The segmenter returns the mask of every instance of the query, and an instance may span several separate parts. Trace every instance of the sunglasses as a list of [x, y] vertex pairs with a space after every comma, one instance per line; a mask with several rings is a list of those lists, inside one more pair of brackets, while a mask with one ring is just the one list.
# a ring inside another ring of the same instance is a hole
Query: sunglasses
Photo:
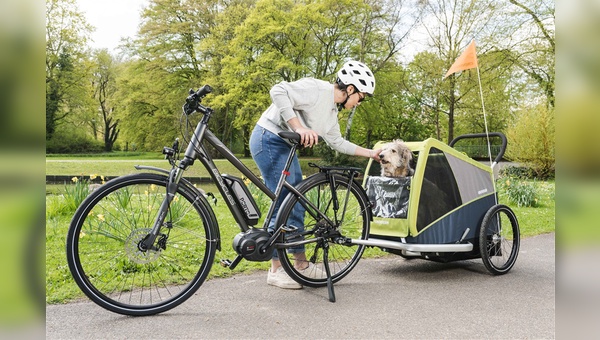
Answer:
[[360, 103], [365, 100], [366, 96], [363, 94], [359, 92], [355, 92], [355, 94], [358, 94], [359, 98], [358, 103]]

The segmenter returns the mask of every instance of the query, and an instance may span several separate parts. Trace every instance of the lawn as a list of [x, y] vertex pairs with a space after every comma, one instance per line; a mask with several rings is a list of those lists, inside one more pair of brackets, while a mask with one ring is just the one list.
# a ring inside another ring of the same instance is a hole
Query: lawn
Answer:
[[[52, 185], [53, 190], [47, 190], [46, 203], [46, 303], [63, 303], [84, 297], [74, 282], [69, 271], [65, 254], [65, 243], [68, 227], [75, 208], [65, 203], [69, 195], [64, 195], [67, 188], [72, 188], [73, 184]], [[168, 168], [168, 163], [164, 160], [140, 157], [140, 159], [112, 159], [89, 157], [48, 157], [46, 164], [46, 173], [54, 175], [81, 175], [88, 176], [92, 174], [114, 176], [131, 173], [135, 164], [144, 164]], [[555, 231], [555, 205], [554, 196], [555, 182], [537, 182], [531, 183], [536, 187], [537, 197], [537, 207], [519, 207], [509, 202], [500, 190], [500, 202], [511, 206], [518, 217], [522, 236], [526, 237]], [[212, 206], [218, 219], [222, 238], [222, 251], [216, 254], [216, 263], [221, 259], [233, 259], [236, 255], [230, 243], [239, 230], [214, 186], [209, 184], [198, 186], [208, 192], [213, 192], [217, 197], [217, 204]], [[251, 272], [257, 270], [267, 270], [269, 263], [242, 261], [234, 271], [217, 265], [213, 265], [209, 278], [230, 276], [235, 273]], [[237, 175], [234, 168], [227, 169], [224, 161], [219, 161], [218, 167], [223, 166], [222, 172]], [[382, 256], [382, 251], [371, 249], [364, 256]], [[187, 176], [203, 176], [203, 171], [192, 169]], [[254, 171], [252, 158], [243, 161]], [[306, 164], [309, 160], [302, 160], [302, 164]]]

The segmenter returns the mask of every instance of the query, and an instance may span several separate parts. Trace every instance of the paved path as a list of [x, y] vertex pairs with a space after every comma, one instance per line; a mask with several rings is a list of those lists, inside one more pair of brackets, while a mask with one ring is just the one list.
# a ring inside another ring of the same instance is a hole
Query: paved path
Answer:
[[328, 302], [326, 289], [305, 288], [298, 291], [286, 291], [266, 285], [266, 272], [207, 281], [197, 294], [177, 308], [159, 315], [147, 317], [127, 317], [109, 312], [89, 302], [47, 306], [46, 314], [46, 339], [202, 339], [216, 338], [229, 339], [264, 339], [285, 338], [308, 339], [388, 338], [392, 339], [555, 339], [555, 243], [554, 233], [523, 239], [519, 258], [510, 273], [502, 276], [490, 276], [480, 260], [442, 264], [420, 260], [406, 260], [397, 256], [361, 261], [350, 275], [335, 286], [337, 303]]

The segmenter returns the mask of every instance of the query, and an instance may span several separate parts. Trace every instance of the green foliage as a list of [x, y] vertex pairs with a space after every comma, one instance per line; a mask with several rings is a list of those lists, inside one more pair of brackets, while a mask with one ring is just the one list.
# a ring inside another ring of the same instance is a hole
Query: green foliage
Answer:
[[63, 197], [64, 197], [64, 205], [66, 206], [66, 210], [70, 212], [75, 212], [75, 211], [83, 201], [90, 193], [90, 187], [89, 189], [90, 182], [86, 179], [78, 177], [73, 177], [72, 180], [74, 183], [74, 185], [66, 185]]
[[506, 156], [514, 161], [521, 163], [533, 170], [537, 178], [550, 178], [554, 177], [555, 165], [555, 139], [554, 110], [541, 105], [531, 108], [522, 110], [518, 113], [517, 118], [513, 125], [505, 132], [508, 139], [508, 144]]
[[[555, 184], [553, 181], [535, 183], [538, 196], [537, 207], [518, 206], [511, 202], [502, 202], [508, 204], [513, 210], [518, 219], [519, 224], [522, 237], [526, 237], [538, 235], [544, 233], [555, 232], [556, 225], [555, 216]], [[500, 200], [502, 201], [504, 197], [501, 192]]]
[[70, 115], [81, 113], [81, 109], [89, 104], [90, 95], [87, 89], [85, 80], [88, 76], [85, 61], [87, 57], [86, 46], [88, 36], [92, 29], [85, 19], [84, 15], [78, 11], [75, 0], [46, 0], [46, 139], [51, 138], [58, 124]]
[[538, 204], [539, 196], [535, 182], [529, 182], [516, 178], [508, 177], [499, 179], [498, 184], [498, 189], [501, 194], [506, 196], [510, 201], [520, 207], [536, 207]]
[[329, 165], [346, 166], [365, 168], [368, 161], [366, 158], [353, 156], [339, 153], [330, 148], [323, 143], [319, 143], [315, 149], [315, 154], [322, 158], [322, 161], [317, 163], [325, 164]]
[[[244, 178], [244, 182], [249, 190], [251, 194], [257, 205], [259, 211], [264, 213], [262, 215], [268, 211], [268, 209], [272, 202], [258, 187], [248, 180], [249, 179]], [[264, 221], [264, 216], [262, 216], [261, 221]]]
[[46, 152], [51, 154], [58, 153], [66, 154], [67, 153], [98, 153], [104, 151], [104, 144], [93, 139], [78, 131], [65, 131], [62, 129], [58, 129], [46, 143]]
[[536, 177], [534, 172], [530, 168], [521, 166], [506, 166], [500, 170], [500, 176], [507, 177], [517, 178], [522, 179], [535, 179]]
[[[97, 139], [105, 135], [108, 149], [113, 142], [123, 150], [159, 150], [181, 134], [180, 119], [181, 106], [189, 88], [196, 88], [207, 83], [213, 86], [215, 92], [205, 98], [204, 103], [216, 109], [210, 127], [220, 139], [246, 156], [249, 133], [259, 116], [270, 105], [269, 90], [278, 81], [290, 81], [309, 76], [333, 82], [337, 70], [344, 61], [351, 58], [363, 61], [371, 67], [377, 79], [376, 96], [361, 104], [354, 113], [340, 112], [340, 124], [343, 135], [356, 144], [370, 148], [376, 141], [392, 139], [419, 140], [432, 136], [442, 140], [455, 134], [483, 132], [483, 121], [476, 69], [466, 70], [442, 81], [441, 76], [473, 37], [477, 39], [479, 65], [489, 129], [502, 132], [520, 109], [523, 96], [539, 102], [544, 95], [552, 103], [554, 84], [553, 72], [554, 5], [546, 0], [528, 8], [490, 1], [449, 3], [445, 2], [324, 0], [312, 1], [239, 0], [227, 1], [185, 0], [151, 0], [141, 14], [142, 22], [137, 35], [123, 46], [124, 55], [112, 58], [114, 71], [94, 67], [101, 64], [84, 48], [90, 27], [76, 9], [74, 0], [47, 1], [47, 137], [51, 136], [58, 125], [64, 123]], [[105, 105], [92, 100], [100, 71], [115, 76]], [[428, 44], [417, 46], [418, 54], [411, 55], [415, 46], [405, 38], [427, 21]], [[532, 29], [544, 36], [541, 40], [522, 31], [523, 22], [533, 23]], [[110, 112], [112, 121], [98, 115], [98, 105], [105, 112]], [[516, 42], [510, 39], [516, 31], [523, 38]], [[433, 20], [421, 20], [425, 11]], [[118, 127], [110, 127], [119, 119]], [[448, 36], [439, 32], [452, 32]]]

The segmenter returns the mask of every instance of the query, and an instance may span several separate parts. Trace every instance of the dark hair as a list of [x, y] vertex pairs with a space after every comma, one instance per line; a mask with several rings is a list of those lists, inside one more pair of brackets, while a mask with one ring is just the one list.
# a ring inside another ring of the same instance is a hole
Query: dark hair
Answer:
[[[341, 91], [347, 91], [347, 87], [353, 84], [344, 84], [339, 77], [338, 79], [337, 77], [336, 82], [336, 83], [338, 87]], [[356, 91], [356, 87], [353, 85], [355, 88]]]
[[345, 91], [348, 86], [349, 85], [344, 84], [340, 78], [337, 78], [335, 81], [335, 82], [340, 90]]

